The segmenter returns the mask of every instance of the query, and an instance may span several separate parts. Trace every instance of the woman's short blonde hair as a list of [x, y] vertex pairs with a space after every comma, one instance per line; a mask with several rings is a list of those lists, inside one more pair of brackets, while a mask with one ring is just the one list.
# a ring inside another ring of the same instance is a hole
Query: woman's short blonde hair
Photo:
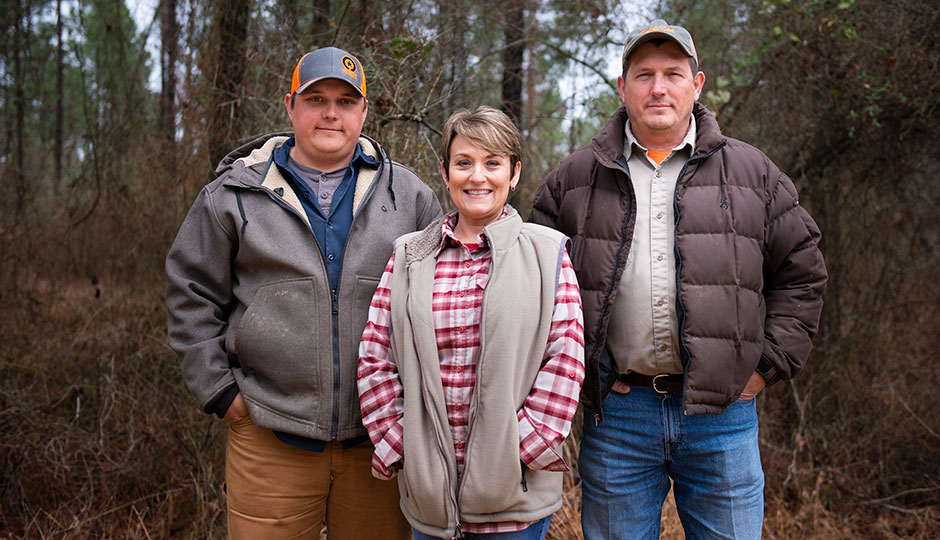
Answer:
[[510, 159], [511, 170], [515, 170], [516, 163], [521, 162], [521, 137], [517, 128], [506, 114], [492, 107], [484, 105], [471, 112], [466, 109], [460, 109], [454, 112], [445, 123], [442, 138], [443, 143], [442, 150], [443, 169], [447, 175], [449, 165], [452, 142], [457, 135], [461, 135], [473, 144], [478, 146], [495, 155], [508, 155]]

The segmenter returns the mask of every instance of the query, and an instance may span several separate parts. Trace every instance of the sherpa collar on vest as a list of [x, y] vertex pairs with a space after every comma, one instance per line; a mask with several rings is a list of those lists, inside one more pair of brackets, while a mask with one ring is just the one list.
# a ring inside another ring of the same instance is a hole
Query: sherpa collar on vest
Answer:
[[[434, 221], [418, 235], [407, 242], [404, 247], [406, 268], [415, 262], [434, 254], [441, 243], [441, 228], [444, 220], [456, 215], [459, 211], [455, 210]], [[494, 253], [508, 249], [519, 235], [523, 222], [519, 219], [512, 219], [519, 214], [511, 205], [507, 204], [503, 206], [506, 214], [500, 219], [486, 226], [483, 233]]]

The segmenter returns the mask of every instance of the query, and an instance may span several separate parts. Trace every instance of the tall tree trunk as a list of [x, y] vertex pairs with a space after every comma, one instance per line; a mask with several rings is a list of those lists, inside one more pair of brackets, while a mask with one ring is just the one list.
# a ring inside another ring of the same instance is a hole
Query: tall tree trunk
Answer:
[[217, 0], [214, 19], [217, 32], [213, 46], [215, 53], [215, 77], [213, 106], [209, 116], [208, 128], [210, 163], [214, 167], [235, 144], [237, 140], [237, 128], [241, 110], [241, 101], [246, 71], [246, 47], [248, 23], [252, 0]]
[[438, 51], [439, 62], [442, 67], [446, 65], [450, 72], [449, 83], [444, 84], [446, 89], [443, 97], [441, 117], [436, 125], [442, 125], [449, 114], [459, 107], [466, 107], [464, 86], [466, 80], [467, 58], [466, 46], [468, 5], [467, 0], [438, 0], [438, 28], [440, 44]]
[[64, 56], [64, 49], [62, 39], [62, 29], [63, 31], [61, 0], [56, 0], [56, 33], [57, 37], [56, 58], [56, 93], [55, 126], [53, 155], [54, 163], [53, 194], [58, 196], [62, 182], [63, 150], [64, 108], [63, 102]]
[[23, 223], [25, 209], [27, 190], [25, 178], [25, 153], [24, 149], [25, 141], [25, 110], [26, 104], [24, 86], [23, 53], [25, 49], [26, 40], [23, 28], [24, 18], [28, 16], [28, 10], [17, 0], [15, 10], [15, 24], [13, 52], [13, 76], [15, 113], [14, 134], [15, 146], [14, 153], [15, 211], [15, 222], [18, 226]]
[[505, 48], [503, 52], [502, 109], [513, 121], [521, 130], [521, 122], [523, 79], [523, 65], [525, 50], [525, 14], [522, 2], [506, 2], [503, 6]]
[[332, 40], [331, 7], [331, 0], [314, 0], [313, 26], [311, 34], [314, 38], [313, 42], [315, 47], [324, 47], [332, 44]]
[[177, 0], [163, 0], [160, 13], [161, 25], [161, 74], [160, 125], [161, 133], [171, 148], [175, 140], [175, 107], [177, 82], [176, 71], [178, 52], [178, 46], [179, 26], [177, 20]]
[[161, 92], [159, 114], [159, 127], [165, 150], [165, 158], [163, 162], [166, 168], [166, 176], [171, 183], [176, 179], [176, 98], [177, 78], [176, 71], [178, 55], [178, 48], [179, 26], [177, 19], [177, 0], [163, 0], [160, 11], [161, 27]]

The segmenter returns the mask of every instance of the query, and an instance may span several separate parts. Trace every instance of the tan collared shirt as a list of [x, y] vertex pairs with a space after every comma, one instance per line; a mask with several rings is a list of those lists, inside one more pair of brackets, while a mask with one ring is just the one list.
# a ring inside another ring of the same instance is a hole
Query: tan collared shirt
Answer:
[[694, 150], [696, 127], [692, 121], [683, 141], [658, 165], [647, 154], [647, 149], [638, 143], [631, 131], [629, 120], [625, 127], [624, 153], [633, 185], [637, 206], [635, 227], [629, 254], [612, 311], [606, 343], [620, 373], [632, 371], [647, 375], [684, 372], [679, 359], [676, 301], [675, 223], [674, 198], [678, 177]]

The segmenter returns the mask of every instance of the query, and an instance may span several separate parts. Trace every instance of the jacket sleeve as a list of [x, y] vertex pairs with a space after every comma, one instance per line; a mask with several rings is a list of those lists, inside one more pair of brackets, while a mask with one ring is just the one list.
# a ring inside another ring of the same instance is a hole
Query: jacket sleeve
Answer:
[[[434, 191], [425, 185], [423, 189], [420, 191], [416, 205], [417, 215], [416, 230], [422, 230], [428, 225], [442, 215], [442, 208], [438, 198]], [[423, 184], [419, 178], [418, 182]]]
[[565, 250], [562, 259], [548, 341], [540, 369], [530, 392], [517, 413], [520, 442], [520, 459], [531, 470], [565, 471], [569, 468], [557, 451], [569, 433], [571, 421], [577, 410], [579, 393], [584, 379], [584, 352], [583, 317], [579, 290], [574, 270]]
[[181, 226], [168, 254], [165, 267], [167, 283], [168, 331], [169, 344], [178, 355], [186, 385], [194, 395], [201, 409], [208, 413], [215, 412], [213, 408], [218, 400], [227, 396], [234, 397], [232, 390], [235, 384], [225, 349], [224, 338], [229, 316], [234, 306], [231, 262], [237, 249], [237, 242], [234, 231], [227, 231], [213, 209], [212, 193], [207, 186], [200, 193]]
[[817, 332], [823, 303], [822, 296], [827, 280], [827, 272], [819, 244], [821, 233], [813, 219], [799, 203], [796, 190], [791, 180], [776, 170], [777, 181], [772, 185], [765, 231], [764, 294], [766, 309], [763, 350], [757, 371], [765, 378], [768, 386], [783, 380], [788, 380], [797, 375], [804, 365], [812, 349], [812, 338]]
[[560, 166], [551, 172], [537, 189], [532, 208], [527, 221], [552, 228], [558, 229], [559, 225], [559, 209], [561, 205], [560, 197], [559, 174]]

